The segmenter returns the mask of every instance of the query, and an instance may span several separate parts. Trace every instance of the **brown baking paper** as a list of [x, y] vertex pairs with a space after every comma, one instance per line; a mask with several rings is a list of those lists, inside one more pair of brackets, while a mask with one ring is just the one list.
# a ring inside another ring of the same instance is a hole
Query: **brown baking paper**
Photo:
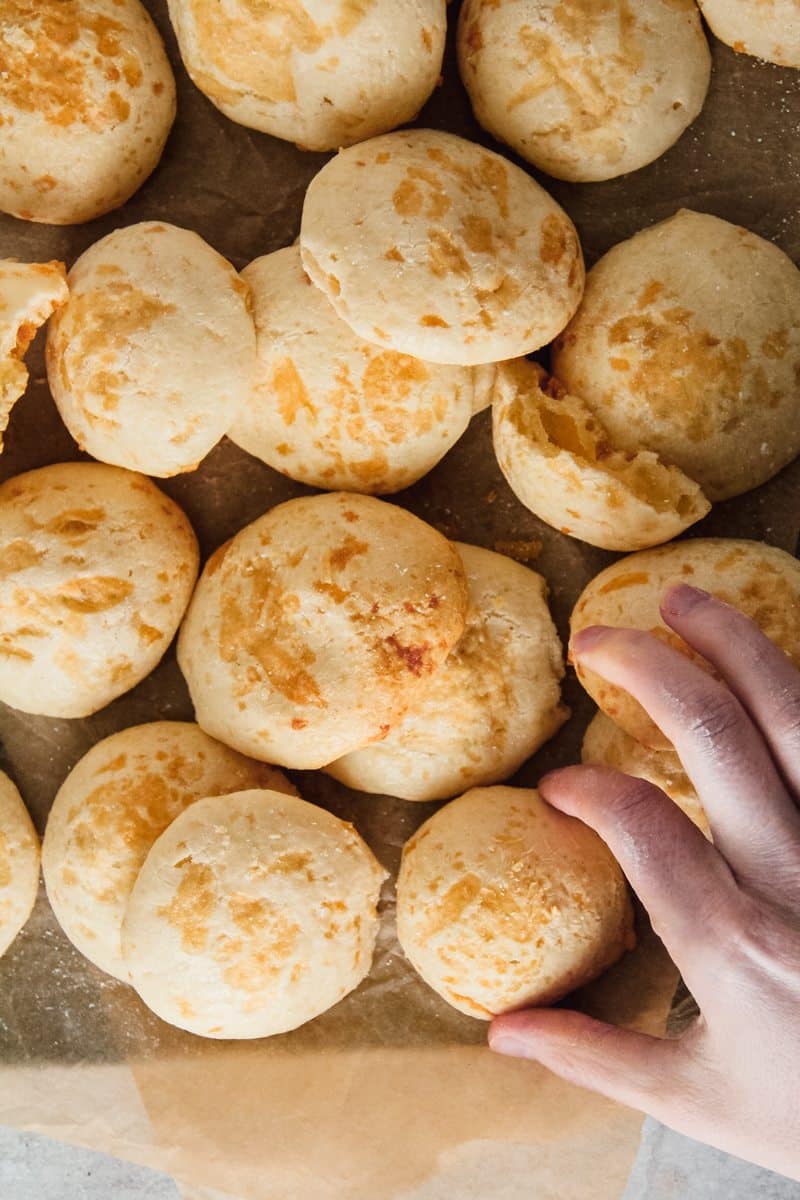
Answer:
[[[167, 1027], [145, 1009], [130, 989], [95, 970], [65, 941], [42, 895], [33, 919], [0, 964], [0, 1121], [169, 1170], [196, 1196], [210, 1189], [255, 1200], [445, 1200], [480, 1196], [481, 1200], [618, 1200], [625, 1186], [639, 1137], [640, 1114], [571, 1087], [536, 1066], [496, 1058], [485, 1047], [485, 1025], [456, 1013], [421, 983], [404, 961], [393, 934], [393, 885], [384, 892], [382, 930], [373, 970], [361, 987], [328, 1013], [294, 1033], [253, 1043], [209, 1043]], [[772, 239], [797, 260], [800, 247], [800, 73], [760, 64], [715, 45], [712, 88], [704, 113], [676, 147], [649, 168], [606, 184], [572, 185], [541, 179], [577, 222], [589, 265], [613, 244], [684, 205], [713, 212]], [[189, 82], [177, 56], [162, 0], [147, 3], [165, 37], [178, 76], [179, 115], [159, 170], [123, 209], [85, 226], [52, 229], [0, 217], [0, 256], [72, 262], [84, 248], [117, 226], [145, 219], [164, 219], [197, 231], [239, 266], [296, 238], [305, 187], [325, 159], [228, 122]], [[518, 504], [501, 476], [492, 453], [489, 414], [483, 413], [430, 476], [394, 499], [456, 538], [530, 558], [546, 577], [562, 636], [572, 604], [585, 583], [614, 557], [551, 531]], [[100, 738], [131, 724], [193, 715], [172, 651], [155, 672], [132, 692], [86, 721], [34, 718], [0, 706], [1, 763], [21, 789], [41, 831], [59, 783], [81, 755]], [[224, 441], [196, 471], [161, 485], [188, 511], [206, 556], [240, 527], [280, 500], [307, 492]], [[659, 1033], [664, 1029], [677, 974], [641, 915], [638, 950], [571, 1002], [622, 1024]], [[355, 794], [318, 774], [294, 773], [302, 795], [353, 821], [387, 867], [395, 873], [402, 844], [435, 807]], [[28, 358], [32, 384], [13, 414], [0, 464], [0, 478], [47, 463], [80, 457], [48, 396], [40, 336]], [[800, 465], [796, 464], [760, 490], [717, 507], [690, 533], [753, 537], [795, 551], [800, 520]], [[571, 676], [565, 686], [574, 719], [518, 775], [515, 782], [531, 786], [551, 766], [575, 761], [591, 706]], [[442, 86], [427, 105], [419, 124], [442, 127], [491, 145], [474, 123], [455, 69], [451, 38]]]

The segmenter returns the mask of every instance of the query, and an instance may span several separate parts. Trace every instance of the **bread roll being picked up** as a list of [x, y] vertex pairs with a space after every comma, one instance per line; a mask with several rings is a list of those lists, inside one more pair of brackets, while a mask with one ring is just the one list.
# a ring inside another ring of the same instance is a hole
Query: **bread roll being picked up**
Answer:
[[420, 828], [405, 846], [397, 886], [397, 929], [402, 949], [421, 977], [451, 1005], [466, 1014], [483, 1020], [530, 1004], [548, 1005], [599, 975], [635, 944], [632, 910], [623, 874], [607, 847], [587, 825], [548, 806], [535, 790], [496, 787], [472, 790], [443, 807]]

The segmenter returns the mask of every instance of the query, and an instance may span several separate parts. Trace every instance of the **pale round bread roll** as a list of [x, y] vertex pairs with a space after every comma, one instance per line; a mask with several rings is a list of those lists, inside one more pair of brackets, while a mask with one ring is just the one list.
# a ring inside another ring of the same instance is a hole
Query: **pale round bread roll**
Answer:
[[175, 83], [161, 38], [139, 0], [4, 0], [0, 17], [0, 126], [2, 130], [2, 156], [0, 160], [0, 210], [23, 219], [60, 225], [86, 222], [123, 204], [155, 169], [176, 114]]
[[256, 382], [228, 435], [237, 444], [285, 475], [314, 487], [372, 493], [392, 493], [413, 484], [438, 462], [465, 431], [474, 409], [482, 404], [485, 382], [473, 379], [478, 369], [429, 364], [368, 343], [354, 333], [305, 274], [297, 245], [257, 259], [241, 273], [252, 292], [257, 336], [258, 366]]
[[597, 976], [634, 945], [632, 911], [622, 871], [603, 842], [588, 826], [546, 805], [535, 790], [495, 787], [469, 791], [427, 820], [404, 847], [397, 887], [397, 930], [402, 949], [423, 980], [459, 1011], [482, 1020], [530, 1004], [549, 1004]]
[[246, 0], [226, 0], [212, 5], [206, 0], [169, 0], [169, 11], [186, 69], [197, 87], [230, 119], [315, 151], [339, 149], [413, 120], [439, 81], [446, 33], [446, 0], [330, 0], [304, 0], [265, 5]]
[[83, 462], [56, 464], [13, 477], [0, 486], [0, 700], [22, 711], [53, 717], [87, 717], [133, 687], [158, 664], [174, 635], [191, 596], [198, 569], [198, 544], [182, 510], [145, 477], [104, 465]]
[[180, 634], [177, 657], [186, 678], [200, 725], [218, 739], [256, 758], [295, 768], [317, 769], [383, 735], [416, 702], [463, 632], [467, 608], [467, 586], [463, 565], [451, 543], [430, 526], [404, 510], [371, 497], [343, 492], [291, 500], [270, 510], [219, 549], [204, 568]]
[[800, 0], [698, 0], [701, 10], [715, 36], [738, 52], [748, 54], [782, 66], [800, 68]]
[[291, 1030], [324, 1012], [356, 987], [369, 971], [378, 930], [377, 901], [386, 872], [352, 826], [304, 800], [269, 790], [247, 790], [232, 795], [201, 800], [182, 813], [154, 843], [132, 889], [122, 929], [122, 946], [131, 981], [142, 999], [159, 1017], [189, 1032], [212, 1038], [260, 1038]]
[[55, 310], [66, 302], [68, 295], [65, 266], [60, 262], [26, 263], [0, 259], [0, 452], [3, 447], [3, 434], [6, 430], [13, 406], [26, 390], [28, 377], [23, 358], [37, 330]]
[[461, 639], [405, 717], [380, 741], [353, 752], [329, 766], [327, 772], [351, 788], [423, 802], [451, 797], [471, 787], [493, 783], [509, 777], [559, 728], [569, 714], [561, 703], [560, 684], [564, 671], [562, 647], [548, 608], [546, 583], [540, 575], [509, 558], [479, 547], [455, 543], [465, 568], [469, 589], [469, 604], [466, 627]]
[[570, 392], [584, 400], [621, 449], [634, 452], [647, 448], [683, 471], [715, 502], [745, 492], [772, 477], [800, 452], [800, 322], [800, 271], [779, 248], [750, 232], [710, 215], [684, 210], [613, 248], [591, 269], [582, 306], [555, 346], [552, 370]]
[[43, 844], [42, 863], [48, 898], [60, 926], [79, 951], [102, 970], [127, 983], [129, 975], [121, 954], [120, 929], [131, 890], [152, 844], [180, 813], [197, 800], [258, 787], [295, 795], [295, 790], [278, 769], [246, 758], [212, 739], [193, 723], [161, 721], [125, 729], [97, 743], [73, 768], [56, 795], [48, 820]]
[[83, 253], [69, 273], [70, 299], [49, 325], [47, 351], [48, 382], [63, 420], [80, 446], [99, 460], [163, 478], [194, 469], [227, 431], [251, 388], [255, 369], [255, 331], [250, 310], [249, 289], [230, 264], [195, 233], [159, 222], [146, 222], [116, 230]]
[[676, 467], [668, 467], [651, 451], [619, 451], [601, 422], [578, 397], [570, 395], [555, 377], [549, 377], [537, 363], [521, 359], [498, 365], [493, 406], [493, 443], [499, 466], [518, 499], [536, 515], [561, 532], [608, 550], [635, 550], [667, 541], [706, 515], [711, 507], [699, 487]]
[[601, 765], [647, 781], [659, 788], [710, 838], [710, 829], [708, 819], [694, 787], [684, 770], [678, 756], [673, 749], [654, 750], [636, 741], [602, 712], [597, 712], [586, 730], [581, 751], [583, 763]]
[[[699, 538], [685, 540], [622, 558], [596, 576], [581, 593], [571, 618], [571, 634], [596, 624], [650, 631], [711, 672], [710, 665], [665, 624], [658, 609], [667, 587], [681, 582], [706, 590], [748, 616], [800, 669], [800, 562], [791, 555], [775, 547], [755, 541], [720, 538]], [[578, 678], [600, 708], [633, 738], [655, 749], [670, 749], [670, 743], [634, 699], [578, 663], [576, 667]]]
[[669, 149], [701, 111], [710, 80], [711, 56], [694, 0], [595, 0], [466, 0], [461, 9], [458, 31], [459, 70], [480, 124], [533, 164], [557, 178], [574, 181], [606, 180], [642, 168]]
[[31, 915], [38, 892], [40, 852], [38, 836], [19, 792], [8, 776], [0, 771], [0, 957], [6, 952]]
[[343, 152], [326, 164], [312, 181], [304, 203], [300, 239], [304, 267], [341, 316], [361, 337], [387, 348], [432, 362], [473, 365], [524, 355], [551, 341], [574, 313], [583, 291], [584, 269], [577, 231], [559, 205], [526, 173], [501, 156], [451, 134], [432, 130], [412, 130], [389, 134]]

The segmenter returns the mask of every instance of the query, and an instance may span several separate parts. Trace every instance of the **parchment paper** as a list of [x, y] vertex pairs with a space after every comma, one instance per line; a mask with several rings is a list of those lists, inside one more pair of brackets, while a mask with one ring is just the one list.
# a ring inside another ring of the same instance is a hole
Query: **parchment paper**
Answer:
[[[294, 1034], [247, 1044], [203, 1042], [164, 1025], [126, 988], [87, 964], [62, 936], [42, 896], [30, 925], [0, 963], [0, 1120], [166, 1169], [190, 1186], [215, 1188], [255, 1200], [445, 1200], [517, 1200], [619, 1200], [635, 1153], [641, 1116], [569, 1086], [536, 1067], [497, 1059], [484, 1048], [485, 1026], [455, 1012], [421, 983], [403, 960], [393, 935], [393, 884], [385, 888], [383, 927], [372, 974], [359, 989], [334, 1009]], [[676, 147], [651, 167], [609, 184], [569, 185], [540, 177], [579, 227], [588, 264], [619, 240], [684, 206], [712, 212], [769, 237], [797, 260], [800, 256], [800, 73], [758, 63], [714, 44], [714, 78], [705, 111]], [[304, 189], [325, 159], [228, 122], [189, 82], [176, 51], [163, 0], [146, 0], [166, 40], [179, 83], [179, 116], [159, 169], [124, 209], [75, 229], [38, 226], [0, 216], [0, 256], [68, 261], [114, 227], [159, 218], [196, 230], [240, 268], [255, 257], [290, 243], [297, 235]], [[587, 581], [614, 557], [552, 532], [517, 503], [493, 461], [489, 414], [483, 413], [430, 476], [394, 499], [460, 540], [525, 554], [541, 549], [533, 565], [545, 574], [562, 636], [573, 601]], [[114, 731], [142, 721], [192, 717], [186, 689], [171, 653], [139, 687], [87, 721], [32, 718], [0, 706], [1, 764], [18, 783], [40, 830], [63, 776], [93, 743]], [[224, 441], [196, 472], [162, 483], [194, 523], [204, 555], [276, 502], [307, 492]], [[640, 947], [601, 981], [569, 1002], [638, 1028], [662, 1032], [678, 976], [640, 913]], [[14, 411], [0, 465], [0, 479], [43, 464], [80, 457], [49, 399], [40, 337], [28, 357], [32, 386]], [[436, 807], [354, 794], [319, 774], [295, 773], [302, 795], [353, 821], [388, 868], [395, 871], [402, 843]], [[759, 490], [717, 507], [692, 533], [760, 538], [794, 552], [800, 523], [800, 463]], [[452, 30], [443, 82], [418, 121], [492, 144], [474, 123], [455, 69]], [[550, 766], [574, 761], [591, 706], [571, 676], [565, 687], [574, 720], [519, 773], [515, 782], [530, 786]]]

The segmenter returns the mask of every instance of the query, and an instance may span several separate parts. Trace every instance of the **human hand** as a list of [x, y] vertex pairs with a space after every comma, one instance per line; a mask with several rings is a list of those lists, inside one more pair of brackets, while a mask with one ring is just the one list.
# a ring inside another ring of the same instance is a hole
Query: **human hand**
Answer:
[[593, 827], [613, 851], [700, 1007], [700, 1016], [682, 1038], [664, 1040], [611, 1026], [567, 1009], [535, 1009], [503, 1015], [493, 1020], [488, 1039], [495, 1052], [537, 1060], [563, 1078], [647, 1112], [677, 1131], [800, 1180], [800, 675], [786, 656], [741, 614], [700, 590], [680, 585], [669, 590], [662, 603], [663, 620], [715, 667], [722, 682], [649, 633], [592, 626], [577, 635], [572, 652], [587, 666], [635, 697], [674, 745], [706, 809], [714, 840], [713, 846], [672, 801], [653, 785], [601, 767], [577, 766], [554, 772], [542, 779], [539, 790], [549, 803]]

